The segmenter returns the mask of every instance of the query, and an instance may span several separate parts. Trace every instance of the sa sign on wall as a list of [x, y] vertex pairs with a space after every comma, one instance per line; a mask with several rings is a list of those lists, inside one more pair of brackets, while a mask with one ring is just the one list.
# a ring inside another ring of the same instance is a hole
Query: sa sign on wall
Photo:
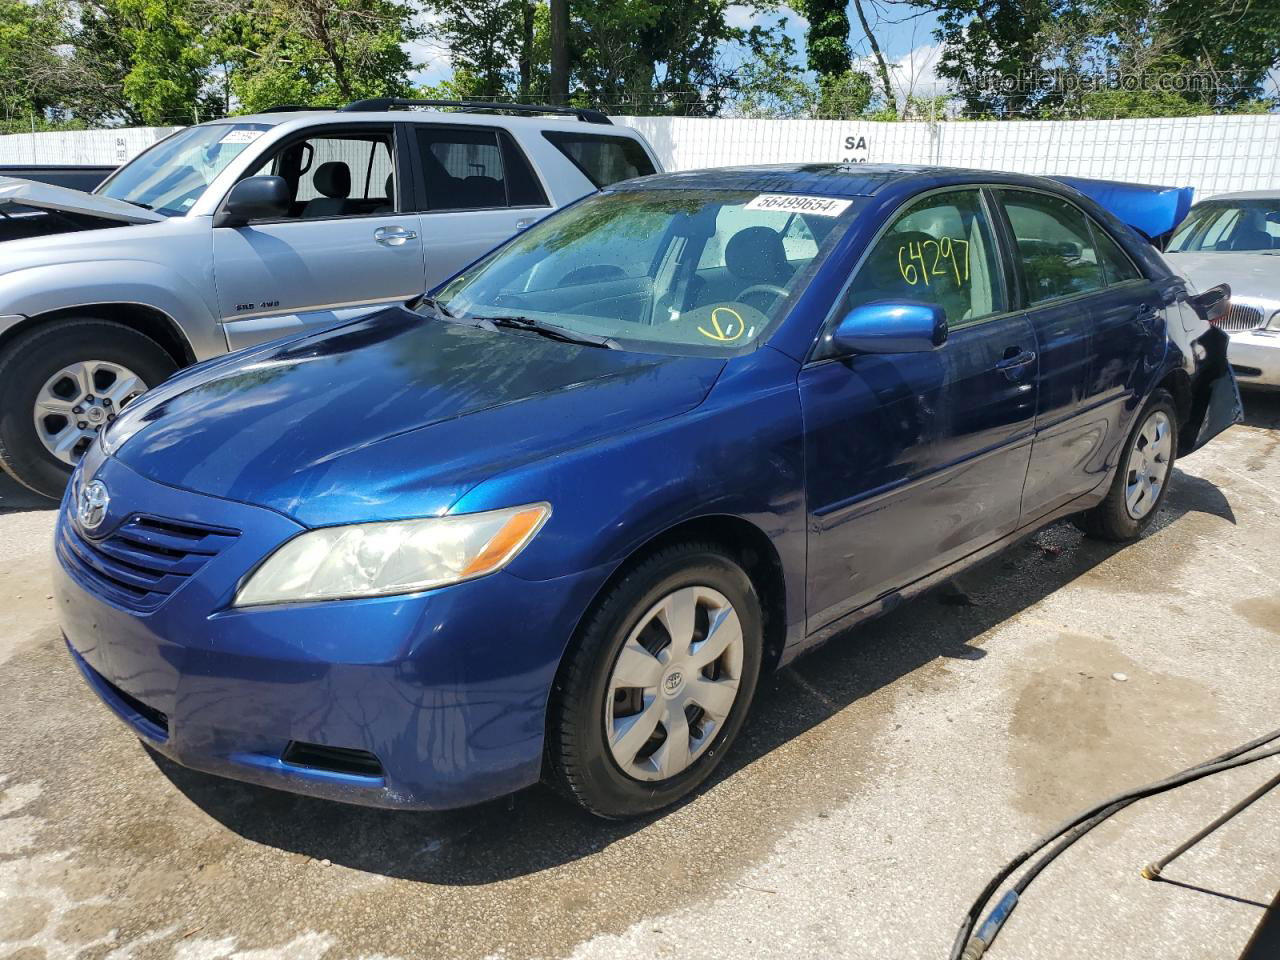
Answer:
[[868, 139], [864, 134], [845, 134], [842, 139], [840, 157], [842, 163], [865, 163], [869, 161], [869, 152]]

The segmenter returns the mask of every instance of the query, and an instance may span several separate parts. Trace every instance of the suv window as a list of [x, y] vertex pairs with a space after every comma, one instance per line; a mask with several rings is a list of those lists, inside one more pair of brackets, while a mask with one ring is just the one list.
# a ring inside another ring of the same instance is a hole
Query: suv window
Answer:
[[284, 178], [291, 186], [294, 195], [288, 218], [309, 219], [390, 214], [395, 210], [395, 179], [392, 136], [390, 131], [375, 130], [349, 134], [325, 133], [289, 144], [264, 162], [255, 172], [267, 172]]
[[863, 304], [879, 300], [909, 300], [937, 304], [943, 308], [949, 324], [957, 325], [1007, 310], [990, 224], [978, 190], [961, 190], [930, 195], [911, 204], [884, 233], [867, 256], [851, 286], [843, 312]]
[[654, 173], [655, 169], [650, 159], [638, 142], [627, 137], [603, 136], [563, 131], [545, 131], [543, 136], [561, 151], [598, 189], [622, 180]]
[[425, 189], [425, 209], [433, 211], [493, 209], [548, 205], [546, 195], [524, 156], [507, 132], [481, 128], [440, 127], [421, 125], [415, 129]]
[[1084, 293], [1102, 288], [1106, 280], [1088, 219], [1084, 213], [1068, 201], [1046, 194], [1001, 189], [1000, 195], [1014, 233], [1017, 258], [1024, 276], [1029, 304], [1035, 304], [1061, 297]]

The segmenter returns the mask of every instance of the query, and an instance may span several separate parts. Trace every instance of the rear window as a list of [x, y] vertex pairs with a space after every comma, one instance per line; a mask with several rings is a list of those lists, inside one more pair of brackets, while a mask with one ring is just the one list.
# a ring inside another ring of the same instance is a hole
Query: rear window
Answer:
[[506, 132], [477, 127], [457, 128], [422, 125], [415, 128], [427, 210], [465, 210], [548, 205], [546, 195], [518, 147]]
[[651, 160], [637, 141], [626, 137], [603, 136], [564, 131], [546, 131], [543, 136], [554, 145], [599, 189], [622, 180], [651, 174], [656, 172]]

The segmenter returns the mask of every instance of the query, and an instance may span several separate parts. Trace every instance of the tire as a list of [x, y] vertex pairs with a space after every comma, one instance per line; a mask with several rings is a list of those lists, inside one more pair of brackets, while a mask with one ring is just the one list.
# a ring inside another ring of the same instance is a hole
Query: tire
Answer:
[[[92, 433], [114, 417], [119, 407], [110, 398], [121, 391], [123, 402], [145, 389], [159, 384], [178, 368], [167, 352], [152, 339], [122, 324], [85, 317], [58, 322], [21, 334], [0, 353], [0, 467], [23, 486], [54, 499], [60, 498], [75, 461], [91, 439]], [[81, 370], [88, 377], [90, 390], [102, 389], [109, 396], [94, 395], [92, 418], [81, 420], [70, 406], [72, 394], [85, 395], [75, 377], [65, 378], [47, 389], [52, 378], [69, 369]], [[40, 437], [52, 435], [60, 422], [66, 435], [77, 442], [62, 452], [72, 463], [55, 455]], [[56, 400], [66, 398], [68, 412], [50, 412], [37, 426], [35, 405], [39, 397]], [[141, 389], [129, 390], [130, 375]], [[83, 430], [71, 422], [86, 424]]]
[[[551, 784], [594, 815], [614, 820], [654, 812], [688, 795], [708, 779], [739, 732], [750, 707], [761, 668], [763, 645], [763, 617], [758, 593], [745, 571], [719, 547], [710, 543], [689, 543], [663, 548], [641, 562], [608, 590], [584, 621], [560, 669], [554, 689], [548, 724], [548, 773]], [[673, 623], [692, 622], [691, 645], [674, 645], [663, 614], [652, 614], [661, 603], [676, 611]], [[632, 678], [621, 668], [624, 645], [645, 686], [613, 685]], [[639, 727], [656, 714], [659, 718], [650, 736], [638, 729], [634, 732], [647, 740], [628, 739], [616, 733], [625, 726]], [[695, 611], [691, 620], [677, 614], [690, 597]], [[608, 724], [620, 745], [615, 751], [605, 733]], [[642, 657], [656, 651], [659, 669]], [[733, 613], [740, 628], [741, 644], [735, 640]], [[688, 743], [688, 758], [679, 753], [681, 743]], [[670, 739], [668, 725], [684, 736]], [[705, 668], [698, 660], [715, 656]], [[633, 758], [631, 747], [643, 743]]]
[[[1177, 455], [1178, 424], [1176, 407], [1171, 395], [1162, 388], [1153, 393], [1135, 421], [1134, 427], [1121, 452], [1114, 477], [1105, 499], [1097, 506], [1078, 517], [1076, 523], [1085, 534], [1094, 538], [1114, 542], [1129, 542], [1138, 538], [1155, 517], [1168, 489]], [[1167, 433], [1167, 456], [1158, 458], [1164, 473], [1155, 494], [1139, 501], [1138, 516], [1128, 503], [1129, 488], [1136, 475], [1131, 469], [1136, 448], [1150, 449], [1151, 425], [1159, 424], [1161, 416]]]

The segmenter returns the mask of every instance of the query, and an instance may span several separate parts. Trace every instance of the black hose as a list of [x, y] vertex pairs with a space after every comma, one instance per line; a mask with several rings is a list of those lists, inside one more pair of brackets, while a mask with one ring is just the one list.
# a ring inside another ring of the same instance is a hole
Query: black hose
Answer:
[[[1280, 756], [1280, 747], [1251, 756], [1242, 756], [1280, 737], [1280, 729], [1158, 782], [1121, 793], [1088, 809], [1064, 822], [1021, 852], [991, 879], [969, 910], [958, 931], [948, 960], [975, 960], [988, 948], [1003, 924], [1016, 906], [1022, 892], [1048, 864], [1093, 828], [1137, 800], [1164, 792], [1208, 776], [1274, 756]], [[988, 917], [977, 937], [970, 938], [983, 909], [1006, 879], [1033, 855], [1060, 837], [1061, 841], [1028, 869], [1027, 873], [1001, 901]]]

